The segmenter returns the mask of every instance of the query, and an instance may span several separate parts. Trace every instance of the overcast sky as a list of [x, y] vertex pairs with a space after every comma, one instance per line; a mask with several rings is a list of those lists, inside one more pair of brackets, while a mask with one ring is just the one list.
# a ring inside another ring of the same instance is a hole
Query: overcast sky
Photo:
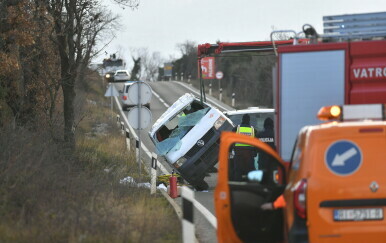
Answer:
[[[109, 53], [119, 52], [128, 63], [130, 69], [130, 49], [135, 48], [147, 48], [151, 52], [159, 52], [166, 59], [171, 56], [180, 57], [176, 44], [189, 40], [198, 44], [207, 43], [214, 43], [218, 40], [235, 42], [268, 40], [273, 27], [278, 30], [289, 29], [299, 32], [303, 24], [307, 23], [313, 25], [319, 33], [323, 33], [322, 16], [358, 13], [381, 12], [386, 11], [386, 0], [274, 0], [270, 1], [248, 0], [141, 0], [138, 9], [134, 10], [127, 8], [123, 9], [113, 4], [108, 0], [103, 0], [108, 7], [115, 13], [121, 16], [122, 29], [116, 33], [116, 37], [105, 50]], [[97, 60], [98, 62], [108, 55], [103, 54]]]

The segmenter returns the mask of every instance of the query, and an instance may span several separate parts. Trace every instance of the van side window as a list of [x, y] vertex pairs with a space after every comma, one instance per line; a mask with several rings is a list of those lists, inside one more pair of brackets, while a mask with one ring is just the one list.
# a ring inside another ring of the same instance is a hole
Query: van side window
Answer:
[[300, 139], [298, 138], [295, 144], [292, 157], [291, 160], [291, 167], [289, 167], [293, 170], [298, 170], [300, 165], [301, 160], [302, 150], [300, 144]]

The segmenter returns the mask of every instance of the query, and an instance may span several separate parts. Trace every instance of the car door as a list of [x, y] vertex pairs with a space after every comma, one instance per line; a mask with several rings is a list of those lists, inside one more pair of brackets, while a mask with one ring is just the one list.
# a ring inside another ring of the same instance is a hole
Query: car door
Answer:
[[[260, 207], [266, 203], [272, 203], [283, 193], [286, 182], [286, 175], [284, 163], [274, 150], [266, 144], [254, 138], [230, 132], [223, 132], [221, 136], [219, 158], [219, 167], [218, 182], [215, 191], [215, 205], [218, 224], [217, 234], [219, 242], [250, 242], [269, 243], [283, 241], [283, 214], [282, 209], [270, 210], [264, 210]], [[244, 156], [240, 160], [240, 148], [244, 146], [245, 151], [249, 149], [251, 158]], [[241, 174], [235, 175], [236, 170], [241, 170]]]

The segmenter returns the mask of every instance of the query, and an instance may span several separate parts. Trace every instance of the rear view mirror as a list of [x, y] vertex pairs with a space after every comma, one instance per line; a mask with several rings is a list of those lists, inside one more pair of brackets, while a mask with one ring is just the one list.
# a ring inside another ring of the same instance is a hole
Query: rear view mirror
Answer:
[[262, 242], [278, 242], [282, 240], [283, 234], [282, 230], [283, 216], [282, 210], [263, 210], [262, 205], [268, 203], [272, 203], [283, 193], [285, 186], [285, 170], [284, 163], [273, 149], [268, 145], [254, 138], [234, 133], [227, 132], [223, 132], [221, 136], [220, 145], [219, 170], [218, 181], [215, 192], [215, 205], [218, 222], [218, 229], [217, 233], [219, 242]]

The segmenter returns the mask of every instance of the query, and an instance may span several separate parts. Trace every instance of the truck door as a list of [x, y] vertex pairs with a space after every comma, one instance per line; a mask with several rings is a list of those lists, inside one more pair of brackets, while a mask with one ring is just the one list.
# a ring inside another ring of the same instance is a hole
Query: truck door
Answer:
[[266, 203], [273, 203], [283, 192], [286, 184], [286, 180], [284, 163], [277, 154], [271, 147], [255, 138], [251, 138], [247, 136], [229, 132], [223, 132], [221, 136], [219, 160], [219, 167], [218, 182], [215, 191], [215, 205], [218, 224], [217, 236], [219, 242], [250, 242], [269, 243], [283, 241], [283, 214], [282, 209], [264, 210], [260, 207]]

